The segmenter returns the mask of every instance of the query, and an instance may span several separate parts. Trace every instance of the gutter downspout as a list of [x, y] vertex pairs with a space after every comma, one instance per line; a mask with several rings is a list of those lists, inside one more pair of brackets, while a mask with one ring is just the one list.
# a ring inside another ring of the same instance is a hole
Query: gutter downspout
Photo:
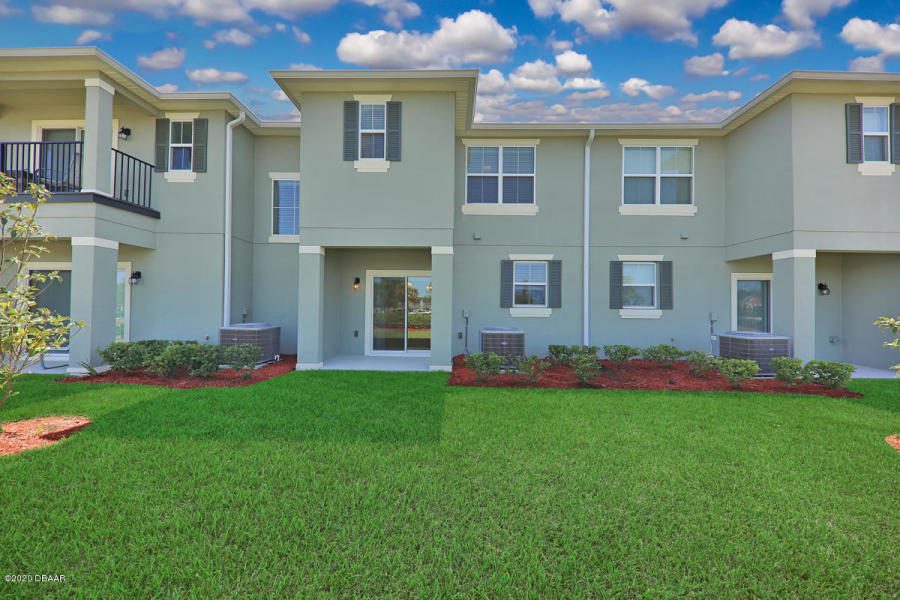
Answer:
[[231, 269], [232, 255], [232, 208], [233, 202], [232, 198], [233, 152], [233, 132], [236, 127], [245, 121], [246, 117], [245, 111], [241, 110], [237, 118], [227, 123], [226, 131], [225, 166], [225, 182], [224, 249], [223, 305], [223, 327], [228, 327], [231, 323], [230, 313], [231, 309], [232, 267]]
[[583, 218], [583, 330], [582, 343], [586, 346], [590, 344], [590, 215], [591, 155], [591, 147], [595, 137], [595, 129], [591, 128], [584, 147]]

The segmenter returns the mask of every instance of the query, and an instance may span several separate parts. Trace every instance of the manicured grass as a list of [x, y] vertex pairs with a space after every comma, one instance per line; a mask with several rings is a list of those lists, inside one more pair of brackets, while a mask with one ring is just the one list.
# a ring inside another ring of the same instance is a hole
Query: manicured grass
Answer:
[[863, 400], [719, 393], [669, 393], [446, 388], [443, 374], [314, 372], [293, 374], [247, 388], [182, 390], [91, 384], [62, 384], [34, 376], [21, 383], [22, 394], [0, 411], [2, 421], [57, 413], [89, 415], [95, 424], [62, 444], [0, 459], [0, 504], [3, 513], [0, 561], [4, 574], [66, 574], [66, 584], [0, 583], [1, 597], [282, 597], [286, 596], [473, 597], [889, 597], [898, 590], [900, 519], [900, 454], [882, 440], [900, 429], [900, 381], [857, 382]]

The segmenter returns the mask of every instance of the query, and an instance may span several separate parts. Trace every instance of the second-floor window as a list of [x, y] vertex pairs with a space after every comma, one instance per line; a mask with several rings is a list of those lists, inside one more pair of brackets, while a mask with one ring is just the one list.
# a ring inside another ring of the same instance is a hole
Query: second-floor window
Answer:
[[360, 104], [359, 143], [359, 159], [385, 159], [386, 118], [386, 106], [383, 102], [375, 104]]
[[890, 157], [889, 146], [890, 135], [889, 126], [889, 110], [887, 106], [865, 106], [863, 110], [863, 158], [864, 162], [888, 162]]
[[170, 150], [170, 170], [190, 171], [192, 169], [193, 147], [193, 121], [171, 121]]
[[548, 262], [544, 261], [514, 261], [513, 266], [513, 307], [547, 307]]
[[273, 184], [273, 211], [272, 215], [273, 235], [298, 235], [300, 228], [300, 181], [295, 179], [274, 179]]
[[623, 204], [646, 205], [689, 205], [693, 203], [693, 148], [677, 146], [645, 147], [633, 147], [625, 146], [624, 150], [623, 163]]
[[469, 146], [467, 150], [467, 169], [466, 202], [470, 204], [535, 204], [535, 146]]

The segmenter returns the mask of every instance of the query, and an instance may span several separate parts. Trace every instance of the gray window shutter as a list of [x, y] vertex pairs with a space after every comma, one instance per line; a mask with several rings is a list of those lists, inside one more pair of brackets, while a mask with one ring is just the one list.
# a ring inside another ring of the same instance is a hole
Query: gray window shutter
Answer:
[[388, 101], [386, 107], [386, 131], [387, 135], [386, 146], [386, 159], [389, 161], [401, 161], [401, 118], [402, 114], [401, 103], [396, 101]]
[[673, 292], [673, 265], [672, 261], [663, 261], [658, 263], [659, 289], [659, 308], [663, 310], [672, 310], [674, 305]]
[[847, 164], [859, 164], [863, 162], [863, 138], [862, 115], [862, 104], [858, 103], [849, 103], [845, 105], [846, 125]]
[[156, 119], [155, 144], [155, 172], [166, 172], [168, 168], [169, 138], [170, 132], [170, 119]]
[[891, 159], [893, 164], [900, 164], [900, 104], [894, 102], [890, 107], [890, 114], [891, 122], [890, 126], [891, 136]]
[[193, 119], [193, 141], [192, 164], [192, 172], [205, 173], [207, 170], [208, 134], [208, 119], [203, 118]]
[[549, 263], [548, 308], [561, 308], [562, 302], [561, 296], [562, 274], [562, 261], [558, 260], [551, 260]]
[[610, 309], [621, 309], [623, 306], [623, 265], [621, 261], [610, 261], [609, 265], [610, 283], [610, 289], [609, 293], [610, 301]]
[[358, 159], [359, 155], [358, 145], [359, 131], [359, 102], [353, 101], [344, 101], [344, 120], [343, 161], [354, 161]]
[[511, 308], [513, 305], [513, 261], [509, 260], [501, 260], [500, 295], [500, 304], [501, 308]]

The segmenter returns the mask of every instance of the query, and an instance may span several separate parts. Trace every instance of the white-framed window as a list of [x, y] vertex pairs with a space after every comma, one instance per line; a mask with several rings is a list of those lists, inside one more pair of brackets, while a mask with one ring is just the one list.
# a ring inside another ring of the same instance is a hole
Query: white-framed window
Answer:
[[732, 329], [736, 331], [743, 331], [771, 333], [772, 329], [772, 273], [732, 273]]
[[535, 201], [535, 160], [536, 150], [535, 146], [497, 145], [499, 146], [467, 146], [467, 159], [466, 204], [488, 204], [533, 205]]
[[548, 307], [548, 261], [513, 261], [513, 307]]
[[694, 193], [693, 162], [693, 146], [623, 146], [623, 205], [692, 205]]
[[658, 273], [657, 262], [623, 262], [622, 267], [623, 271], [622, 304], [623, 309], [654, 309], [658, 307], [658, 295], [657, 291]]
[[169, 170], [174, 171], [192, 171], [193, 144], [193, 121], [177, 121], [173, 120], [170, 124], [170, 165]]
[[386, 103], [361, 103], [359, 107], [359, 158], [384, 160], [385, 156], [386, 122]]
[[272, 207], [272, 235], [299, 235], [300, 229], [300, 179], [288, 178], [273, 178]]
[[890, 125], [889, 108], [885, 106], [863, 106], [863, 162], [888, 162], [890, 158]]

